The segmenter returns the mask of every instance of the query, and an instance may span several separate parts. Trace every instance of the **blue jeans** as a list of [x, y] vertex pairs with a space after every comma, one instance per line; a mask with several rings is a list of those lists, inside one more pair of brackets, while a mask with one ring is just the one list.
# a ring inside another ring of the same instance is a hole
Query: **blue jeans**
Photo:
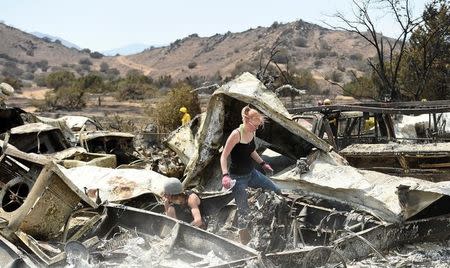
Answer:
[[232, 188], [232, 192], [238, 209], [238, 228], [246, 228], [247, 220], [249, 214], [248, 195], [246, 188], [249, 187], [256, 189], [257, 188], [261, 188], [265, 190], [273, 191], [278, 194], [282, 193], [281, 192], [280, 188], [273, 183], [269, 178], [257, 170], [253, 169], [250, 174], [242, 175], [238, 175], [230, 174], [231, 178], [236, 180], [236, 185]]

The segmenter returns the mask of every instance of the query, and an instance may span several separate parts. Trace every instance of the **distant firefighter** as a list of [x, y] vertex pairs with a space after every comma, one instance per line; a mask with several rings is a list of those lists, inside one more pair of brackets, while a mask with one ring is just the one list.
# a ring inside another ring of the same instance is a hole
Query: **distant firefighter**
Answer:
[[188, 112], [187, 108], [183, 106], [184, 107], [181, 107], [179, 111], [182, 113], [183, 113], [182, 120], [181, 118], [182, 125], [184, 125], [188, 124], [191, 119], [191, 117], [189, 113]]

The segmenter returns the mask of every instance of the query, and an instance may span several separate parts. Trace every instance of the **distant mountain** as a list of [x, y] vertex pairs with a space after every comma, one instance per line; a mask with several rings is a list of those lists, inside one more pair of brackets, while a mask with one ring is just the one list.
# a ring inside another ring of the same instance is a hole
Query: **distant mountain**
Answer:
[[123, 55], [130, 55], [139, 53], [150, 47], [151, 46], [147, 44], [135, 43], [136, 44], [131, 44], [118, 48], [107, 50], [101, 51], [101, 53], [107, 56], [114, 56], [118, 54]]
[[75, 48], [79, 50], [81, 50], [81, 48], [75, 44], [73, 43], [56, 36], [53, 36], [48, 34], [37, 32], [33, 32], [29, 33], [40, 38], [48, 38], [53, 42], [57, 40], [61, 41], [62, 45], [63, 45], [69, 48]]

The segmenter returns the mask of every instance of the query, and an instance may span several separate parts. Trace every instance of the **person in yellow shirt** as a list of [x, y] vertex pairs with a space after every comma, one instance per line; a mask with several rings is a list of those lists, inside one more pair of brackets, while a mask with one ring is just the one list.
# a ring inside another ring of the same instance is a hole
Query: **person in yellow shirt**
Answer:
[[181, 121], [182, 125], [184, 125], [188, 124], [191, 119], [191, 117], [186, 107], [181, 107], [179, 111], [184, 114], [183, 115]]

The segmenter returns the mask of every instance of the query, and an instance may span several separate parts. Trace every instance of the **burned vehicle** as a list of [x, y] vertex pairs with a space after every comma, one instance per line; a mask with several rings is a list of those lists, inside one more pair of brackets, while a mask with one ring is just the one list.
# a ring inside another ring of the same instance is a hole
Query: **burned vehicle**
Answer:
[[[258, 149], [275, 152], [262, 156], [275, 168], [275, 173], [271, 178], [281, 187], [285, 197], [256, 191], [248, 201], [254, 206], [250, 223], [252, 238], [248, 244], [261, 252], [275, 264], [290, 267], [314, 260], [318, 263], [341, 262], [342, 258], [351, 260], [363, 258], [372, 253], [388, 249], [398, 244], [421, 240], [431, 240], [448, 237], [450, 229], [437, 226], [448, 226], [450, 210], [444, 204], [448, 201], [450, 189], [446, 182], [435, 183], [409, 177], [401, 178], [372, 171], [359, 170], [348, 165], [346, 160], [333, 151], [333, 147], [307, 129], [295, 122], [290, 114], [272, 92], [268, 91], [260, 81], [250, 74], [246, 73], [218, 89], [212, 96], [206, 113], [197, 132], [189, 132], [189, 127], [168, 138], [168, 145], [175, 148], [186, 140], [196, 145], [194, 150], [188, 145], [181, 144], [182, 149], [176, 152], [187, 155], [179, 158], [189, 159], [183, 182], [186, 188], [193, 187], [201, 191], [218, 191], [221, 187], [220, 151], [229, 133], [240, 124], [242, 107], [250, 103], [268, 118], [267, 124], [256, 132]], [[222, 233], [224, 226], [230, 226], [235, 218], [232, 208], [220, 217], [221, 222], [216, 225], [214, 232]]]
[[80, 146], [86, 149], [87, 152], [91, 153], [110, 154], [115, 154], [117, 161], [117, 165], [126, 164], [136, 161], [138, 157], [134, 155], [134, 135], [130, 133], [109, 131], [104, 130], [99, 123], [85, 116], [65, 116], [55, 119], [42, 117], [38, 117], [42, 122], [56, 126], [60, 128], [64, 134], [65, 137], [70, 141], [73, 146]]
[[450, 152], [447, 142], [449, 138], [450, 130], [446, 123], [449, 117], [450, 105], [449, 101], [430, 101], [428, 102], [391, 103], [362, 103], [356, 104], [323, 106], [300, 108], [289, 110], [294, 113], [293, 120], [307, 127], [334, 147], [353, 166], [399, 176], [411, 176], [433, 181], [449, 180], [449, 161]]

